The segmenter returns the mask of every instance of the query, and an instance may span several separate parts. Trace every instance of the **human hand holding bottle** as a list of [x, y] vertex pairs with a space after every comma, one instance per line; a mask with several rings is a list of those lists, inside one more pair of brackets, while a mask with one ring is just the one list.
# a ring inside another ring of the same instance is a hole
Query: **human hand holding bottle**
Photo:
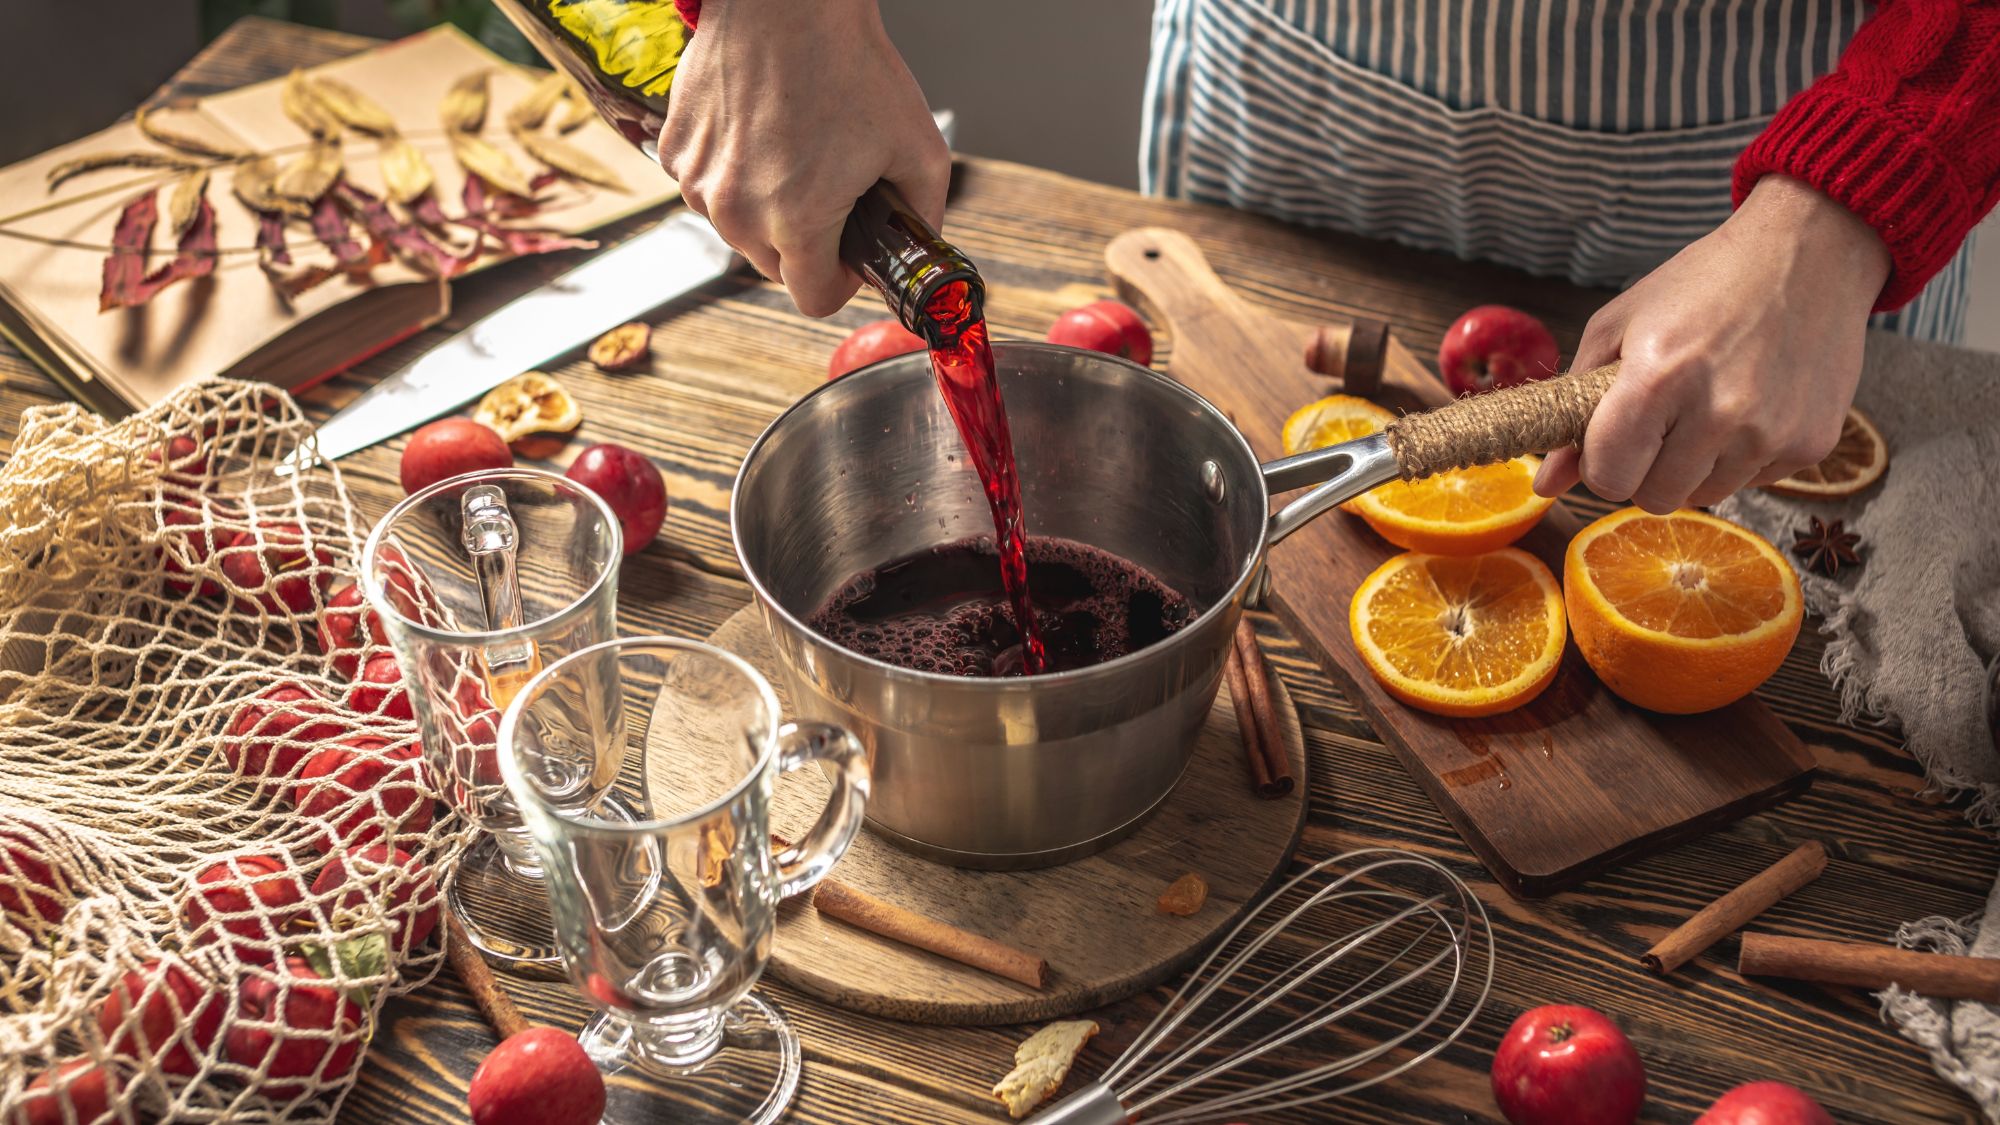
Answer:
[[950, 171], [950, 154], [913, 77], [885, 33], [874, 0], [708, 0], [677, 71], [659, 144], [660, 164], [677, 180], [685, 200], [764, 275], [785, 285], [800, 312], [821, 317], [839, 310], [858, 289], [861, 280], [839, 260], [840, 232], [856, 200], [879, 180], [889, 181], [930, 225], [941, 225]]
[[1767, 174], [1730, 218], [1601, 308], [1588, 324], [1572, 367], [1584, 371], [1619, 358], [1621, 371], [1595, 412], [1582, 447], [1551, 452], [1535, 481], [1538, 493], [1557, 496], [1581, 479], [1597, 495], [1660, 514], [1685, 505], [1710, 505], [1746, 486], [1767, 484], [1820, 460], [1835, 444], [1860, 375], [1866, 319], [1889, 274], [1890, 256], [1880, 236], [1833, 200], [1796, 180]]

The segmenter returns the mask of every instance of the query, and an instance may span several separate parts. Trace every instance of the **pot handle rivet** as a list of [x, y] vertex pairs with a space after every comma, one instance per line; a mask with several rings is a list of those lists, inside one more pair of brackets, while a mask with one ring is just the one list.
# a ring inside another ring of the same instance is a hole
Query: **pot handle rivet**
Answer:
[[1225, 498], [1226, 493], [1225, 480], [1220, 466], [1214, 460], [1205, 460], [1200, 467], [1200, 477], [1205, 495], [1212, 503], [1221, 504]]

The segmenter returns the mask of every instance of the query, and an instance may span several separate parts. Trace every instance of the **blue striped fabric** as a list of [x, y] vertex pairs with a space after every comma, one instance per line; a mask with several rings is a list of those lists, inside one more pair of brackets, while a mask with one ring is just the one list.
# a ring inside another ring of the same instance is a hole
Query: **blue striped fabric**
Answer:
[[[1627, 285], [1727, 217], [1733, 159], [1784, 101], [1829, 69], [1867, 10], [1862, 0], [1157, 0], [1141, 153], [1141, 185], [1149, 192], [1253, 210], [1307, 225], [1338, 228], [1596, 285]], [[1967, 254], [1963, 252], [1914, 303], [1876, 323], [1921, 338], [1955, 340], [1962, 327]]]

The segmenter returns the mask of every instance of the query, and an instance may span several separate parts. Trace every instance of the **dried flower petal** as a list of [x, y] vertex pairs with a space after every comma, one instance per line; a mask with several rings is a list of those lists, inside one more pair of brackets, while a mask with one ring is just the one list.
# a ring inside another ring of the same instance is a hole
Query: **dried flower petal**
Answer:
[[449, 89], [441, 107], [441, 120], [448, 131], [476, 131], [483, 125], [488, 105], [488, 70], [481, 69], [460, 79]]
[[427, 192], [414, 201], [406, 204], [417, 221], [430, 228], [441, 228], [449, 222], [442, 209], [434, 193]]
[[285, 219], [283, 215], [273, 212], [262, 212], [259, 216], [259, 228], [255, 246], [260, 252], [260, 261], [289, 266], [292, 261], [286, 241]]
[[1209, 887], [1199, 875], [1190, 873], [1176, 880], [1158, 898], [1156, 908], [1161, 913], [1186, 917], [1198, 913], [1206, 901]]
[[53, 189], [73, 176], [98, 169], [117, 167], [174, 169], [188, 171], [203, 167], [200, 161], [173, 154], [150, 151], [117, 151], [90, 154], [64, 162], [50, 169], [47, 174], [48, 188]]
[[341, 131], [341, 123], [319, 100], [302, 71], [295, 69], [287, 77], [281, 89], [281, 107], [288, 118], [316, 139], [327, 141], [336, 139]]
[[468, 172], [478, 175], [493, 186], [505, 191], [524, 196], [531, 195], [532, 191], [527, 178], [508, 155], [481, 137], [468, 133], [452, 133], [450, 139], [453, 155]]
[[281, 170], [273, 181], [273, 189], [278, 195], [304, 203], [311, 203], [320, 199], [341, 175], [344, 165], [341, 146], [338, 140], [316, 142], [307, 151]]
[[193, 110], [198, 104], [195, 99], [182, 98], [142, 107], [136, 113], [135, 123], [142, 133], [155, 142], [193, 155], [225, 159], [241, 158], [248, 155], [247, 151], [230, 142], [179, 130], [159, 119], [164, 112], [181, 112]]
[[310, 88], [319, 105], [344, 124], [355, 129], [378, 136], [389, 136], [396, 132], [395, 122], [382, 107], [347, 83], [329, 77], [319, 77], [311, 80]]
[[185, 233], [197, 216], [198, 205], [204, 201], [209, 178], [209, 172], [205, 169], [187, 173], [177, 181], [168, 206], [169, 227], [177, 237]]
[[366, 251], [352, 236], [348, 215], [338, 204], [330, 192], [315, 205], [311, 218], [314, 234], [334, 255], [337, 261], [344, 265], [357, 264], [366, 258]]
[[175, 258], [150, 275], [142, 275], [157, 215], [154, 191], [130, 203], [120, 217], [113, 239], [114, 253], [105, 263], [99, 310], [142, 305], [174, 282], [213, 274], [216, 264], [216, 230], [214, 209], [205, 198], [199, 200], [196, 215], [181, 238]]
[[470, 248], [460, 255], [433, 241], [416, 225], [398, 219], [380, 199], [344, 180], [335, 186], [332, 194], [363, 227], [377, 244], [387, 246], [415, 268], [432, 275], [450, 277], [460, 273], [476, 259], [480, 251], [480, 243], [475, 239]]
[[560, 72], [552, 72], [540, 80], [530, 93], [510, 110], [507, 116], [509, 128], [515, 130], [534, 130], [540, 128], [553, 108], [563, 99], [567, 91], [568, 79]]
[[515, 139], [530, 156], [553, 169], [580, 180], [621, 191], [626, 190], [625, 185], [611, 169], [590, 155], [563, 141], [545, 134], [518, 130], [513, 133]]
[[380, 148], [380, 168], [388, 197], [398, 203], [407, 205], [431, 190], [435, 180], [434, 173], [426, 158], [413, 144], [398, 135], [383, 139]]
[[640, 365], [650, 356], [650, 326], [643, 322], [633, 322], [611, 329], [593, 343], [588, 350], [589, 360], [603, 371], [612, 372], [628, 370]]

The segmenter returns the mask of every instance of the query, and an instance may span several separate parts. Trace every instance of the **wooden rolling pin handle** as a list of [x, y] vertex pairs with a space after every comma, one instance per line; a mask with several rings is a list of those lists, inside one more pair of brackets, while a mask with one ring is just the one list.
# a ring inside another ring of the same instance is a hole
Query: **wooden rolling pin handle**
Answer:
[[1340, 379], [1344, 393], [1366, 397], [1374, 395], [1382, 385], [1389, 330], [1387, 323], [1371, 318], [1356, 318], [1351, 325], [1330, 325], [1317, 328], [1308, 340], [1304, 357], [1307, 368], [1315, 373]]
[[1571, 373], [1468, 397], [1423, 413], [1406, 415], [1387, 427], [1389, 443], [1404, 479], [1412, 480], [1451, 469], [1502, 462], [1518, 456], [1537, 455], [1582, 442], [1592, 413], [1619, 371], [1617, 362], [1585, 372]]

